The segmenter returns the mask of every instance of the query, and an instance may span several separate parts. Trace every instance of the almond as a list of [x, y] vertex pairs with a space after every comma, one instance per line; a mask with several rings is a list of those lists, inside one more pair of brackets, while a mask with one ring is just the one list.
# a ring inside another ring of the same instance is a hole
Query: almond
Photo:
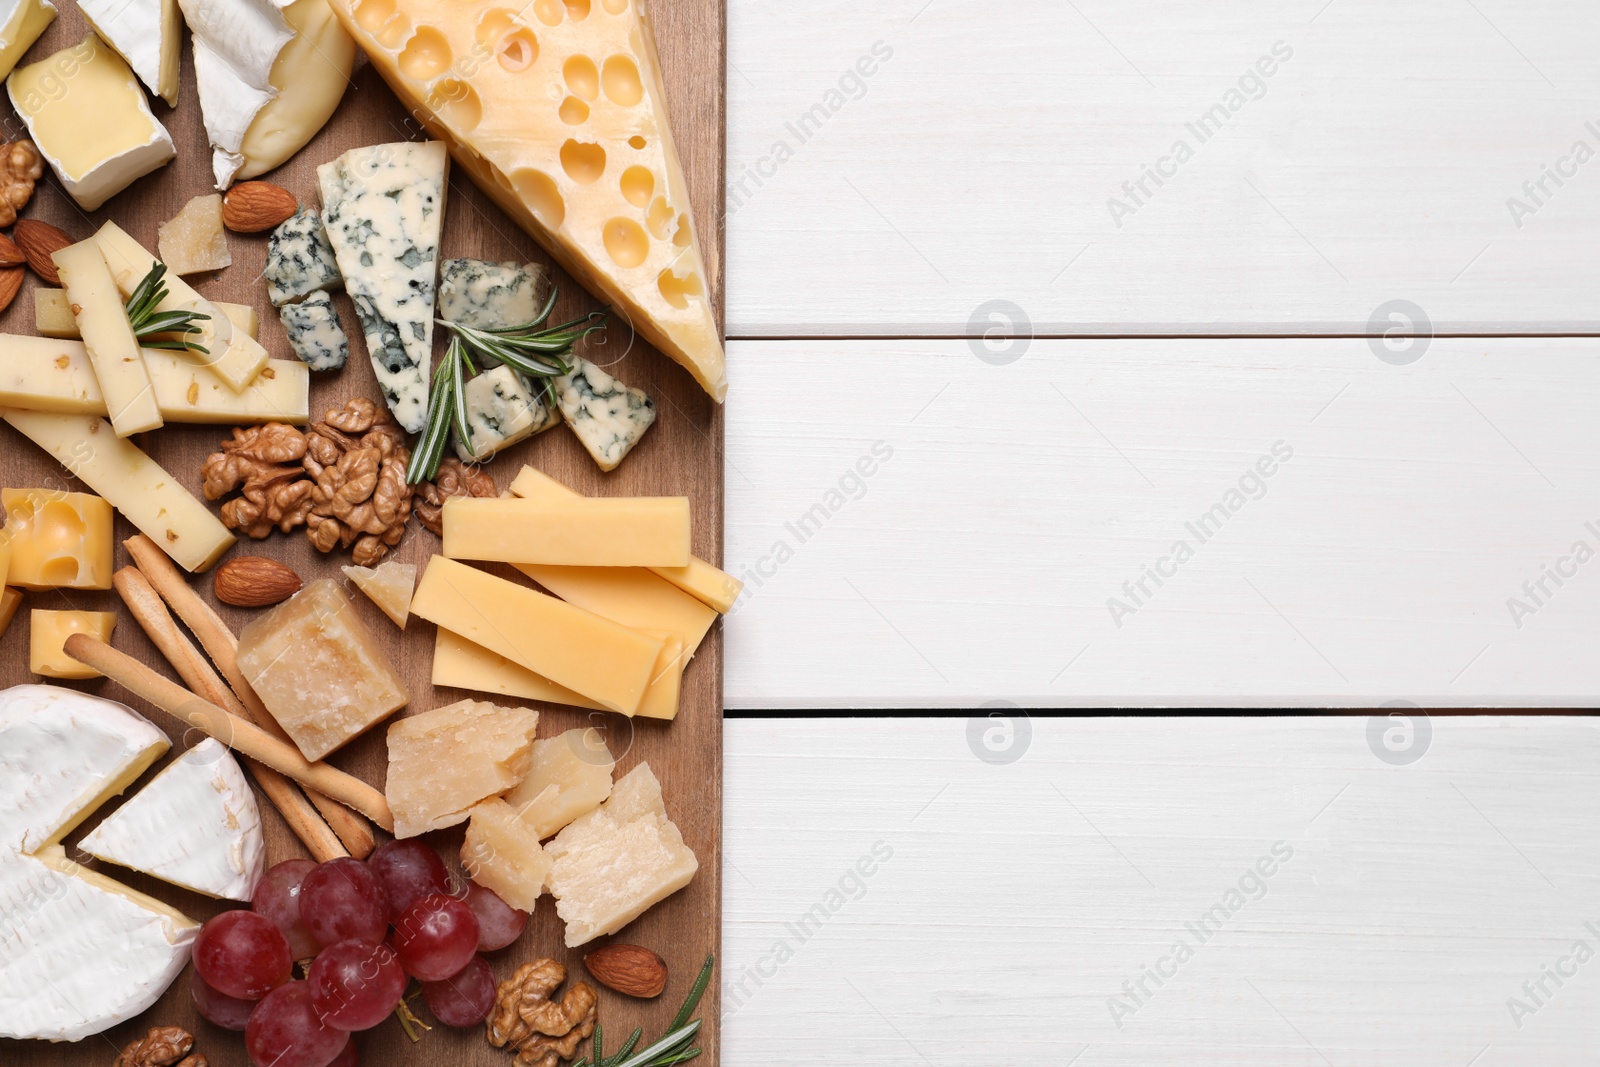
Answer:
[[223, 202], [222, 217], [223, 223], [229, 230], [240, 233], [256, 233], [274, 228], [295, 214], [298, 209], [296, 198], [282, 187], [263, 181], [250, 181], [234, 186], [226, 195]]
[[21, 250], [10, 237], [0, 234], [0, 268], [24, 267], [27, 261], [25, 256]]
[[17, 266], [0, 269], [0, 313], [9, 307], [16, 297], [21, 287], [25, 272], [23, 268]]
[[74, 239], [56, 226], [32, 219], [18, 220], [13, 232], [13, 240], [23, 254], [28, 264], [38, 276], [54, 286], [61, 286], [60, 277], [51, 258], [52, 253], [75, 243]]
[[612, 944], [585, 955], [583, 963], [595, 980], [605, 987], [626, 995], [643, 998], [654, 998], [663, 992], [667, 978], [666, 963], [655, 952], [637, 945], [625, 944]]
[[263, 607], [277, 604], [299, 591], [303, 582], [292, 569], [278, 561], [258, 556], [244, 556], [225, 561], [214, 573], [214, 592], [221, 602], [240, 607]]

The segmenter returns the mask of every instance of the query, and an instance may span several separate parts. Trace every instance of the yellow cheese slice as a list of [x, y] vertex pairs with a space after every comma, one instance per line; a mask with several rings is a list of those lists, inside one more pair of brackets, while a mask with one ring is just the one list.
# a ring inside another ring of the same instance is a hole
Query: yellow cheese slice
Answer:
[[460, 497], [449, 498], [443, 506], [443, 553], [450, 558], [592, 567], [685, 566], [690, 556], [690, 511], [687, 497], [628, 497], [549, 499], [537, 500]]
[[331, 7], [403, 102], [452, 153], [480, 187], [594, 294], [611, 303], [642, 336], [688, 369], [707, 392], [720, 402], [726, 393], [724, 358], [679, 158], [674, 144], [655, 41], [639, 0], [540, 0], [526, 5], [480, 0], [330, 0]]
[[21, 604], [23, 597], [19, 590], [11, 588], [4, 588], [0, 593], [0, 637], [4, 634], [8, 628]]
[[[35, 326], [36, 332], [44, 337], [60, 339], [79, 339], [79, 333], [66, 292], [62, 289], [39, 287], [33, 290]], [[244, 331], [253, 339], [258, 337], [259, 319], [256, 310], [248, 305], [215, 301], [214, 305], [222, 310], [233, 326]]]
[[5, 581], [26, 590], [60, 589], [107, 590], [113, 586], [113, 510], [106, 500], [90, 494], [65, 492], [51, 488], [0, 488], [0, 505], [7, 513], [4, 534], [9, 560]]
[[117, 287], [95, 241], [86, 240], [55, 251], [51, 256], [62, 281], [113, 427], [120, 438], [159, 428], [163, 422], [151, 381]]
[[692, 656], [717, 617], [715, 610], [644, 568], [554, 566], [534, 564], [517, 564], [517, 569], [550, 592], [570, 603], [634, 629], [672, 633], [683, 643], [686, 658]]

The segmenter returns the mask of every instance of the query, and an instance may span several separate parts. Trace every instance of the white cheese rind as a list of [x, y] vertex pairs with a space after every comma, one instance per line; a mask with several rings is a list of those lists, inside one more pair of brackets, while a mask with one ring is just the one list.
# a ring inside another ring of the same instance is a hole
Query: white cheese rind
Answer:
[[289, 342], [298, 358], [312, 370], [320, 372], [343, 368], [348, 356], [348, 342], [328, 294], [321, 291], [310, 294], [299, 304], [289, 304], [280, 308], [280, 318], [285, 328]]
[[223, 745], [209, 736], [167, 766], [148, 784], [101, 823], [78, 846], [91, 855], [211, 897], [248, 901], [264, 869], [265, 843], [257, 801], [238, 763]]
[[177, 104], [179, 52], [183, 24], [177, 0], [79, 0], [79, 8], [96, 33], [119, 53], [150, 91], [163, 98], [170, 107]]
[[246, 133], [257, 114], [278, 94], [270, 79], [275, 59], [294, 35], [275, 0], [179, 0], [193, 39], [195, 76], [205, 125], [213, 151], [213, 171], [218, 189], [226, 189], [245, 160], [241, 152]]
[[463, 397], [468, 425], [472, 431], [470, 442], [464, 442], [456, 435], [454, 448], [463, 462], [484, 461], [502, 449], [553, 427], [561, 421], [560, 415], [544, 400], [541, 389], [530, 386], [526, 380], [509, 367], [500, 366], [476, 376], [466, 383]]
[[591, 362], [580, 357], [572, 357], [572, 372], [552, 380], [555, 392], [564, 420], [603, 471], [614, 470], [639, 441], [656, 419], [656, 408], [648, 395], [619, 381]]
[[297, 33], [275, 60], [270, 81], [279, 94], [257, 113], [245, 134], [240, 152], [245, 161], [233, 178], [245, 181], [283, 164], [315, 136], [334, 114], [350, 81], [356, 45], [323, 0], [295, 0], [282, 9], [285, 19]]
[[352, 150], [317, 169], [323, 204], [322, 221], [362, 327], [372, 365], [389, 408], [402, 428], [414, 434], [422, 429], [428, 404], [434, 319], [435, 276], [446, 195], [449, 158], [443, 143], [433, 142], [387, 144]]

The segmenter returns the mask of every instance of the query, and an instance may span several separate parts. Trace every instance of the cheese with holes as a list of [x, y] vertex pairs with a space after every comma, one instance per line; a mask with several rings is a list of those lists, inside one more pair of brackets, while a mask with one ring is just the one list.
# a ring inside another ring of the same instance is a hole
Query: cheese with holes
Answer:
[[28, 48], [33, 44], [56, 17], [57, 9], [47, 0], [3, 0], [0, 4], [0, 78], [9, 75]]
[[110, 643], [116, 622], [116, 615], [112, 612], [34, 609], [30, 615], [30, 671], [40, 676], [59, 679], [83, 679], [99, 677], [99, 672], [68, 655], [64, 649], [66, 639], [75, 634], [87, 634], [103, 642]]
[[405, 630], [409, 617], [409, 608], [416, 581], [416, 566], [389, 560], [380, 564], [376, 569], [358, 566], [344, 566], [341, 571], [370, 600], [401, 629]]
[[453, 155], [475, 182], [595, 295], [614, 306], [646, 339], [688, 369], [707, 392], [720, 401], [726, 392], [724, 360], [683, 175], [669, 124], [659, 59], [648, 20], [637, 0], [545, 1], [525, 6], [471, 0], [442, 7], [436, 0], [330, 0], [331, 6], [406, 106], [434, 135], [449, 140]]
[[[33, 290], [35, 331], [44, 337], [58, 339], [78, 339], [79, 335], [76, 321], [71, 310], [71, 305], [64, 290], [40, 286]], [[254, 308], [246, 305], [216, 301], [214, 305], [221, 310], [235, 328], [242, 330], [253, 339], [258, 336], [259, 319]]]
[[207, 570], [236, 540], [211, 511], [172, 476], [131, 443], [116, 437], [109, 423], [100, 418], [35, 412], [6, 407], [0, 410], [0, 417], [48, 452], [72, 474], [98, 493], [185, 569], [195, 572]]
[[614, 470], [639, 442], [656, 419], [656, 410], [652, 400], [641, 390], [627, 386], [589, 361], [575, 356], [570, 373], [554, 378], [552, 385], [563, 419], [601, 469], [607, 471]]
[[690, 557], [690, 511], [687, 497], [577, 497], [567, 500], [536, 500], [455, 496], [445, 501], [443, 508], [443, 552], [450, 558], [597, 567], [682, 566]]
[[434, 322], [435, 278], [446, 195], [449, 159], [444, 144], [434, 142], [386, 144], [351, 150], [317, 170], [323, 204], [322, 221], [346, 289], [356, 309], [380, 389], [397, 422], [411, 434], [422, 430], [428, 404]]
[[517, 569], [553, 594], [570, 603], [634, 629], [670, 632], [679, 638], [687, 656], [692, 656], [718, 616], [714, 609], [684, 592], [646, 568], [630, 567], [589, 567], [518, 564]]
[[471, 699], [405, 718], [390, 725], [387, 736], [389, 762], [385, 790], [395, 821], [395, 836], [402, 839], [465, 821], [472, 806], [517, 784], [527, 772], [539, 713], [528, 709], [503, 707]]
[[577, 818], [596, 808], [611, 795], [615, 762], [599, 730], [579, 728], [535, 742], [529, 770], [522, 782], [505, 795], [505, 799], [540, 841], [551, 837]]
[[112, 423], [118, 436], [125, 437], [161, 427], [163, 421], [149, 376], [116, 284], [94, 240], [87, 240], [55, 251], [51, 256], [63, 283]]
[[472, 881], [494, 892], [512, 908], [531, 913], [542, 893], [551, 862], [540, 845], [539, 839], [521, 819], [511, 805], [499, 798], [489, 798], [472, 807], [460, 855], [463, 869]]
[[8, 630], [22, 602], [23, 596], [18, 589], [8, 588], [0, 589], [0, 637]]
[[180, 50], [183, 26], [182, 15], [177, 0], [79, 0], [79, 7], [86, 19], [101, 38], [119, 53], [150, 91], [164, 99], [169, 107], [177, 104], [181, 58]]
[[70, 196], [85, 210], [90, 212], [141, 177], [169, 163], [175, 156], [175, 146], [166, 128], [155, 118], [137, 78], [120, 56], [93, 34], [83, 41], [35, 63], [13, 70], [7, 80], [8, 93], [30, 136]]
[[294, 0], [285, 6], [279, 2], [284, 19], [296, 34], [276, 56], [268, 81], [277, 94], [256, 113], [245, 133], [239, 152], [244, 159], [234, 179], [243, 180], [259, 176], [287, 161], [317, 134], [336, 110], [348, 85], [354, 62], [355, 45], [324, 0]]
[[431, 558], [412, 603], [412, 613], [510, 659], [531, 671], [593, 699], [609, 709], [631, 715], [637, 708], [651, 680], [664, 643], [551, 597], [441, 556]]
[[368, 628], [336, 580], [323, 578], [309, 583], [293, 597], [250, 622], [239, 635], [238, 667], [269, 711], [308, 761], [320, 760], [404, 706], [409, 697], [403, 683], [372, 631]]
[[[743, 583], [703, 559], [693, 558], [686, 567], [651, 567], [650, 571], [722, 613], [729, 611], [743, 588]], [[530, 466], [523, 466], [509, 489], [516, 496], [528, 499], [562, 499], [580, 495], [567, 486]]]
[[34, 591], [55, 588], [101, 590], [112, 588], [113, 535], [113, 509], [107, 501], [94, 495], [41, 488], [0, 488], [0, 505], [6, 512], [4, 534], [10, 550], [10, 558], [5, 583]]
[[566, 922], [565, 945], [572, 949], [598, 937], [615, 933], [649, 908], [690, 883], [699, 866], [696, 858], [665, 811], [660, 785], [647, 763], [641, 763], [616, 783], [608, 801], [566, 826], [545, 848], [553, 861], [546, 884], [556, 899], [558, 915]]

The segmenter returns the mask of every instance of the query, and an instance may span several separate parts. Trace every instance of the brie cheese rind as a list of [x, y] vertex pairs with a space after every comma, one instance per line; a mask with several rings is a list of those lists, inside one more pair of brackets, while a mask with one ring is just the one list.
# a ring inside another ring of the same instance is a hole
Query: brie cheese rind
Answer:
[[295, 36], [281, 51], [273, 65], [271, 84], [279, 93], [258, 112], [248, 128], [240, 149], [244, 162], [233, 179], [246, 180], [263, 174], [288, 160], [315, 136], [334, 114], [348, 85], [354, 64], [355, 44], [324, 0], [293, 0], [282, 11]]
[[91, 855], [211, 897], [248, 901], [264, 869], [265, 845], [257, 802], [239, 764], [221, 743], [207, 737], [169, 765], [80, 842], [79, 847]]
[[280, 9], [286, 5], [275, 0], [178, 0], [192, 35], [196, 80], [205, 127], [213, 150], [213, 168], [217, 189], [226, 189], [245, 162], [242, 148], [246, 134], [258, 113], [279, 94], [270, 79], [276, 59], [295, 34]]
[[96, 33], [119, 53], [150, 91], [164, 99], [168, 106], [176, 106], [178, 96], [182, 23], [178, 0], [79, 0], [79, 8]]

